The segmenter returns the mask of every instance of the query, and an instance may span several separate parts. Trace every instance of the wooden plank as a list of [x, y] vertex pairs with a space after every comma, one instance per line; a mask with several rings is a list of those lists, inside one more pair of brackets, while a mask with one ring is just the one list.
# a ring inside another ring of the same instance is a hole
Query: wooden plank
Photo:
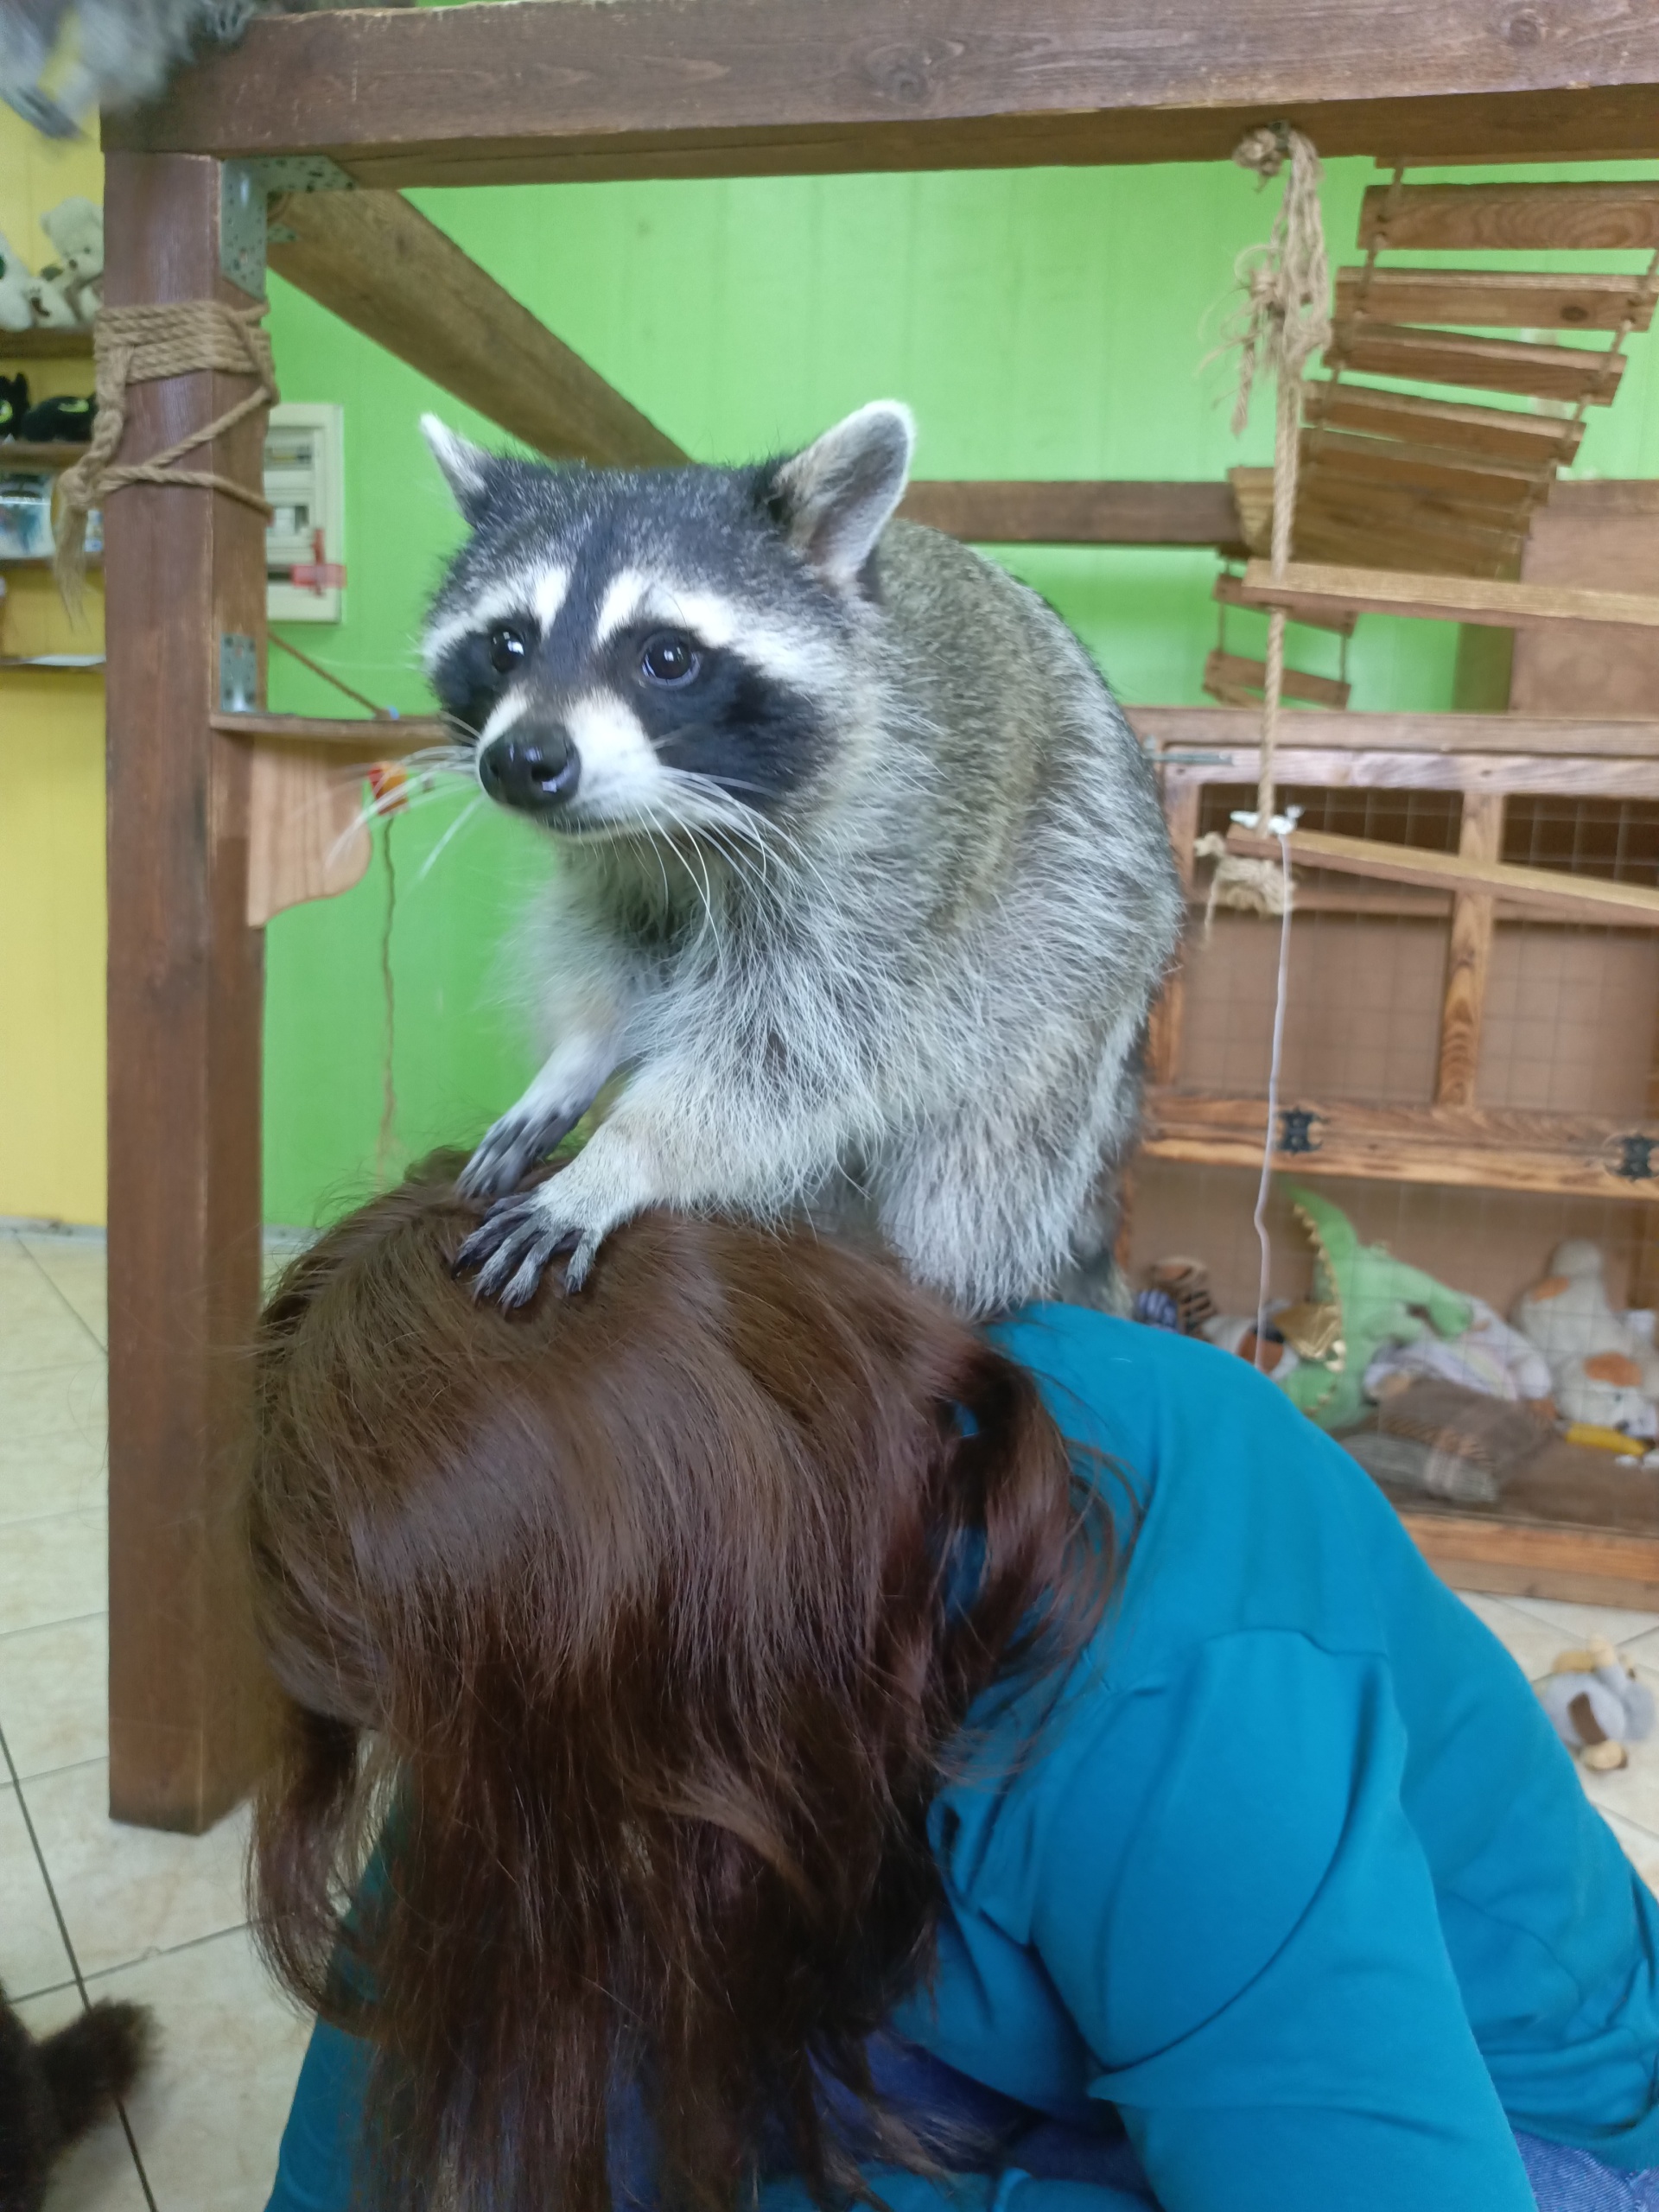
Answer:
[[1437, 0], [1400, 0], [1382, 12], [1369, 0], [1162, 0], [1154, 37], [1136, 0], [912, 0], [897, 14], [888, 0], [613, 0], [612, 6], [550, 8], [529, 1], [489, 8], [312, 12], [257, 21], [238, 48], [214, 54], [175, 82], [166, 100], [109, 119], [106, 144], [245, 156], [314, 151], [334, 156], [365, 181], [383, 184], [811, 173], [1227, 158], [1246, 127], [1281, 114], [1308, 132], [1327, 157], [1396, 145], [1414, 159], [1478, 143], [1538, 160], [1588, 145], [1653, 150], [1659, 22], [1624, 7], [1574, 18], [1570, 36], [1497, 35], [1486, 14]]
[[216, 713], [210, 717], [212, 728], [226, 735], [263, 744], [324, 745], [365, 765], [396, 759], [429, 745], [452, 742], [454, 734], [448, 722], [437, 716], [334, 718], [261, 713]]
[[[1649, 486], [1607, 484], [1572, 487], [1591, 499], [1555, 497], [1535, 516], [1522, 560], [1522, 578], [1530, 584], [1601, 587], [1659, 594], [1659, 482]], [[1570, 700], [1573, 712], [1615, 715], [1648, 712], [1659, 699], [1659, 633], [1578, 623], [1531, 630], [1516, 634], [1510, 694], [1512, 706], [1534, 714], [1555, 711]]]
[[[1441, 1108], [1466, 1109], [1474, 1106], [1486, 988], [1494, 931], [1495, 900], [1491, 894], [1459, 890], [1453, 895], [1444, 994], [1435, 1102]], [[1459, 854], [1465, 861], [1493, 862], [1501, 860], [1505, 803], [1503, 794], [1471, 792], [1463, 800]]]
[[[1358, 617], [1353, 610], [1331, 610], [1314, 602], [1286, 610], [1291, 621], [1301, 626], [1318, 628], [1344, 636], [1351, 636]], [[1218, 572], [1212, 588], [1212, 598], [1219, 603], [1259, 612], [1253, 603], [1243, 599], [1241, 579], [1228, 570]]]
[[1338, 383], [1313, 382], [1305, 387], [1305, 422], [1379, 435], [1458, 446], [1469, 452], [1512, 459], [1523, 465], [1566, 465], [1577, 452], [1584, 425], [1567, 419], [1459, 402], [1433, 399], [1344, 380]]
[[671, 464], [687, 458], [681, 449], [402, 196], [391, 191], [291, 193], [272, 207], [270, 263], [288, 281], [537, 452], [552, 457], [634, 467]]
[[342, 893], [364, 879], [372, 857], [372, 839], [363, 812], [361, 777], [342, 763], [339, 750], [329, 743], [301, 744], [290, 741], [255, 747], [251, 765], [249, 855], [245, 918], [250, 927], [262, 928], [278, 913], [300, 904]]
[[[1201, 683], [1206, 690], [1239, 692], [1260, 696], [1265, 688], [1267, 663], [1214, 649], [1206, 658]], [[1288, 700], [1303, 702], [1335, 709], [1346, 708], [1351, 687], [1345, 683], [1287, 667], [1281, 674], [1281, 696]]]
[[1659, 181], [1599, 182], [1440, 184], [1370, 187], [1363, 196], [1358, 242], [1362, 249], [1459, 251], [1659, 250]]
[[1408, 1509], [1400, 1511], [1402, 1522], [1431, 1567], [1454, 1589], [1497, 1595], [1530, 1596], [1589, 1605], [1621, 1606], [1643, 1611], [1659, 1610], [1659, 1538], [1598, 1529], [1560, 1528]]
[[1427, 492], [1489, 508], [1512, 508], [1541, 495], [1554, 478], [1554, 459], [1542, 455], [1529, 463], [1464, 452], [1454, 447], [1338, 431], [1318, 424], [1304, 431], [1301, 442], [1301, 469]]
[[1513, 580], [1518, 574], [1524, 537], [1519, 528], [1497, 531], [1433, 511], [1430, 506], [1365, 494], [1365, 486], [1343, 491], [1327, 482], [1305, 501], [1299, 499], [1294, 540], [1294, 555], [1300, 563], [1347, 566], [1361, 559], [1370, 567], [1456, 579]]
[[1627, 319], [1637, 331], [1649, 328], [1656, 303], [1636, 276], [1603, 273], [1569, 275], [1537, 271], [1504, 271], [1390, 266], [1355, 266], [1339, 268], [1335, 279], [1335, 313], [1339, 321], [1347, 321], [1358, 314], [1396, 325], [1446, 325], [1490, 328], [1618, 330]]
[[[1424, 714], [1358, 712], [1298, 716], [1297, 745], [1360, 753], [1477, 755], [1483, 753], [1540, 757], [1560, 763], [1559, 773], [1571, 778], [1580, 760], [1592, 758], [1641, 763], [1659, 762], [1659, 719], [1578, 718], [1563, 715], [1467, 713]], [[1131, 704], [1124, 709], [1142, 741], [1162, 750], [1254, 747], [1259, 736], [1260, 714], [1200, 707]]]
[[1248, 598], [1257, 605], [1272, 605], [1281, 600], [1324, 601], [1358, 609], [1519, 628], [1548, 621], [1595, 621], [1659, 628], [1659, 597], [1558, 586], [1399, 573], [1385, 570], [1294, 562], [1276, 581], [1264, 561], [1251, 560], [1242, 582]]
[[976, 543], [1111, 544], [1238, 546], [1243, 543], [1238, 513], [1230, 485], [1220, 481], [1014, 481], [923, 480], [911, 481], [899, 511], [902, 517]]
[[[1373, 840], [1297, 830], [1288, 839], [1293, 863], [1357, 874], [1377, 880], [1491, 895], [1573, 918], [1593, 920], [1608, 909], [1659, 929], [1659, 888], [1587, 875], [1479, 860]], [[1236, 827], [1228, 833], [1228, 848], [1249, 857], [1277, 857], [1280, 842]]]
[[[1616, 1174], [1624, 1136], [1643, 1128], [1659, 1140], [1659, 1124], [1509, 1110], [1451, 1112], [1433, 1108], [1379, 1107], [1299, 1094], [1281, 1099], [1281, 1110], [1310, 1115], [1310, 1151], [1287, 1154], [1282, 1150], [1283, 1121], [1274, 1148], [1274, 1165], [1300, 1176], [1334, 1176], [1459, 1187], [1523, 1191], [1627, 1199], [1647, 1206], [1659, 1202], [1659, 1176], [1635, 1183]], [[1196, 1165], [1259, 1169], [1268, 1132], [1264, 1099], [1212, 1096], [1154, 1086], [1146, 1096], [1140, 1151], [1148, 1157]]]
[[64, 330], [38, 328], [22, 332], [0, 331], [0, 364], [17, 360], [52, 360], [91, 358], [93, 348], [91, 327]]
[[[188, 1832], [204, 1829], [237, 1802], [262, 1763], [261, 1677], [251, 1632], [237, 1512], [249, 1440], [246, 1351], [259, 1306], [261, 1254], [261, 1043], [263, 937], [246, 927], [249, 755], [211, 730], [222, 632], [264, 634], [265, 585], [264, 524], [256, 510], [214, 495], [139, 485], [112, 497], [105, 512], [109, 735], [108, 948], [111, 1804], [116, 1818]], [[210, 160], [112, 153], [106, 165], [109, 304], [221, 298], [247, 304], [218, 271], [219, 167]], [[208, 421], [247, 392], [246, 379], [198, 374], [133, 386], [120, 458], [140, 459]], [[192, 464], [258, 483], [264, 419], [254, 416]]]
[[[1172, 1084], [1179, 1075], [1185, 1016], [1184, 953], [1179, 953], [1150, 1016], [1147, 1048], [1147, 1078], [1155, 1084]], [[1195, 781], [1173, 771], [1165, 778], [1164, 803], [1171, 842], [1185, 893], [1190, 899], [1193, 893], [1194, 846], [1198, 827], [1201, 788]]]
[[1459, 333], [1393, 325], [1363, 318], [1337, 326], [1323, 358], [1325, 365], [1420, 382], [1465, 386], [1576, 404], [1611, 404], [1624, 372], [1625, 356], [1601, 350], [1470, 336]]
[[[1521, 795], [1659, 799], [1659, 762], [1564, 759], [1481, 753], [1465, 755], [1303, 747], [1302, 731], [1322, 710], [1297, 709], [1293, 728], [1283, 734], [1275, 757], [1277, 780], [1285, 790], [1304, 787], [1319, 789], [1489, 791]], [[1254, 743], [1200, 754], [1178, 751], [1166, 757], [1206, 783], [1255, 785], [1259, 772], [1259, 753]], [[1250, 702], [1241, 717], [1260, 723], [1260, 702]], [[1599, 914], [1598, 925], [1606, 925], [1612, 918]]]

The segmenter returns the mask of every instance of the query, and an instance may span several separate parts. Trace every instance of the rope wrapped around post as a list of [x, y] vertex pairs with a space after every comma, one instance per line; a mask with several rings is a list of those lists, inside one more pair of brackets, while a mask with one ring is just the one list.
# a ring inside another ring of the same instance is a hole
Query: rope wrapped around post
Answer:
[[[174, 465], [187, 453], [213, 442], [255, 412], [278, 402], [270, 337], [260, 326], [264, 303], [240, 310], [213, 299], [182, 302], [103, 308], [94, 323], [97, 413], [88, 449], [60, 480], [54, 554], [55, 576], [66, 603], [73, 611], [79, 603], [85, 571], [86, 519], [90, 511], [127, 484], [144, 483], [219, 492], [270, 517], [262, 484], [253, 487], [214, 471], [179, 468]], [[114, 464], [126, 426], [126, 391], [131, 384], [213, 372], [251, 378], [256, 388], [213, 421], [141, 462]]]
[[[1236, 273], [1246, 298], [1230, 340], [1240, 351], [1239, 380], [1232, 421], [1235, 434], [1243, 433], [1257, 375], [1269, 375], [1275, 384], [1275, 425], [1270, 568], [1274, 577], [1282, 576], [1290, 558], [1299, 465], [1303, 377], [1306, 365], [1331, 338], [1330, 287], [1319, 198], [1322, 168], [1313, 144], [1303, 134], [1283, 124], [1251, 130], [1235, 150], [1234, 162], [1255, 172], [1264, 184], [1289, 165], [1284, 196], [1268, 241], [1242, 257]], [[1280, 864], [1227, 855], [1221, 837], [1201, 839], [1197, 849], [1218, 860], [1209, 902], [1270, 914], [1284, 912], [1287, 892]], [[1268, 835], [1275, 815], [1274, 763], [1283, 683], [1285, 611], [1276, 607], [1269, 613], [1256, 811], [1257, 832]]]

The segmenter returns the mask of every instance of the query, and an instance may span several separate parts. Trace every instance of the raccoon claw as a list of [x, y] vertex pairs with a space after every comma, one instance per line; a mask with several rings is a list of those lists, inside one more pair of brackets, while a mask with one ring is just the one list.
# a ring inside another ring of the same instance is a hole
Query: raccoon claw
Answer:
[[474, 1287], [474, 1298], [495, 1300], [506, 1311], [526, 1304], [534, 1295], [551, 1260], [568, 1255], [564, 1287], [570, 1292], [579, 1287], [592, 1262], [592, 1247], [580, 1232], [554, 1226], [533, 1195], [499, 1204], [461, 1245], [452, 1268], [456, 1277], [475, 1268], [479, 1271]]
[[537, 1119], [509, 1114], [486, 1132], [457, 1182], [461, 1195], [474, 1198], [499, 1196], [515, 1190], [530, 1169], [551, 1153], [580, 1120], [580, 1112], [569, 1112]]

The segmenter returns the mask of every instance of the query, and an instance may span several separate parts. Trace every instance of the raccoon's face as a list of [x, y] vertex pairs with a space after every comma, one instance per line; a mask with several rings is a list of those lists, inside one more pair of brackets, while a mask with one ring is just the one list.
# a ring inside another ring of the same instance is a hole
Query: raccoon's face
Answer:
[[826, 775], [855, 701], [855, 632], [869, 616], [869, 556], [905, 486], [913, 434], [906, 410], [885, 402], [862, 410], [794, 458], [755, 468], [601, 471], [502, 460], [461, 443], [429, 417], [423, 427], [473, 531], [435, 601], [424, 641], [427, 671], [445, 710], [473, 741], [479, 782], [488, 795], [564, 834], [608, 837], [673, 830], [709, 830], [785, 814]]

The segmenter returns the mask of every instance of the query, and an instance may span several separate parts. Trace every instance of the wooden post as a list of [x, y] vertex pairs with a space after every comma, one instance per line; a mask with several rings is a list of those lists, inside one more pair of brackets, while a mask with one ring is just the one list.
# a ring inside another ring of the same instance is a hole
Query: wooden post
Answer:
[[[1185, 947], [1151, 1012], [1146, 1061], [1149, 1082], [1164, 1087], [1175, 1082], [1179, 1071], [1184, 1012], [1184, 975]], [[1191, 897], [1202, 788], [1197, 779], [1168, 768], [1164, 769], [1166, 816], [1184, 893]]]
[[[142, 1825], [199, 1832], [243, 1796], [260, 1756], [261, 1679], [248, 1624], [236, 1510], [247, 1438], [246, 1349], [259, 1301], [261, 1229], [260, 1106], [263, 936], [246, 925], [249, 751], [213, 729], [223, 633], [264, 637], [264, 524], [256, 511], [214, 493], [138, 485], [113, 494], [105, 518], [108, 641], [108, 1002], [111, 1814]], [[110, 305], [247, 298], [219, 274], [219, 167], [206, 156], [111, 153], [105, 174]], [[248, 390], [244, 379], [200, 373], [132, 387], [121, 461], [142, 458], [213, 418]], [[186, 463], [257, 483], [264, 417], [258, 414]]]
[[[1465, 1109], [1474, 1107], [1484, 1001], [1493, 935], [1495, 901], [1491, 896], [1460, 891], [1453, 897], [1447, 958], [1435, 1104], [1441, 1107]], [[1459, 857], [1480, 862], [1501, 860], [1505, 801], [1502, 793], [1471, 791], [1463, 795]]]

